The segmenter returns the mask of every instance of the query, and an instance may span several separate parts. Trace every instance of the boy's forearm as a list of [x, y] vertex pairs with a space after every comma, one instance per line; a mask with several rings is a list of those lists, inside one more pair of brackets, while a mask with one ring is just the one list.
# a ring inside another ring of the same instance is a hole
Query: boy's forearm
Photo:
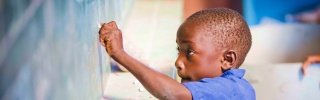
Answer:
[[187, 88], [170, 77], [158, 72], [151, 69], [146, 66], [133, 58], [127, 54], [123, 50], [119, 51], [111, 57], [128, 69], [142, 84], [148, 91], [156, 97], [160, 99], [175, 99], [179, 98], [180, 99], [184, 98], [187, 99], [187, 98], [191, 99], [191, 95], [187, 89]]

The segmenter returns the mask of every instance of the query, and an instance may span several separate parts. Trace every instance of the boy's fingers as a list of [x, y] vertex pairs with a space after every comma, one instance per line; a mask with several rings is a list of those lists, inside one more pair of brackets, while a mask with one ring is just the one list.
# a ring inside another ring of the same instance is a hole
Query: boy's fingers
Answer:
[[108, 23], [100, 23], [101, 26], [100, 31], [101, 29], [110, 30], [114, 28]]
[[112, 28], [112, 27], [106, 24], [102, 24], [104, 25], [100, 28], [99, 33], [100, 34], [105, 34], [115, 29]]
[[105, 27], [110, 26], [110, 27], [118, 29], [117, 24], [113, 21], [112, 21], [108, 23], [100, 23], [101, 27]]
[[102, 42], [107, 41], [105, 40], [109, 38], [108, 35], [109, 34], [101, 34], [100, 33], [99, 38], [103, 40]]
[[105, 47], [105, 43], [103, 39], [102, 38], [98, 39], [100, 40], [101, 45]]
[[111, 27], [112, 26], [114, 28], [118, 29], [117, 24], [113, 21], [109, 22], [108, 25], [109, 23]]

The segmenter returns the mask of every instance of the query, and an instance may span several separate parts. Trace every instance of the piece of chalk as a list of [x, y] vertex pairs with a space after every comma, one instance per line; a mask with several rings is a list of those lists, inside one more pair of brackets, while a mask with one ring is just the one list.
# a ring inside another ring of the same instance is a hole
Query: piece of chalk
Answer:
[[144, 87], [140, 87], [139, 90], [139, 92], [143, 92], [145, 90]]
[[134, 84], [138, 84], [139, 82], [140, 81], [136, 80], [132, 83]]

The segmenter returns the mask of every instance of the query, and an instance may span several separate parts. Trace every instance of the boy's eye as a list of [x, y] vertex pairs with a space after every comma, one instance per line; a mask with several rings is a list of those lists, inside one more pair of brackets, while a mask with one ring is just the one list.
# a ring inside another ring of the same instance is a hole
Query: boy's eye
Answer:
[[193, 55], [194, 53], [194, 51], [190, 49], [187, 49], [187, 55]]
[[179, 55], [180, 51], [179, 47], [178, 46], [176, 49], [178, 52]]

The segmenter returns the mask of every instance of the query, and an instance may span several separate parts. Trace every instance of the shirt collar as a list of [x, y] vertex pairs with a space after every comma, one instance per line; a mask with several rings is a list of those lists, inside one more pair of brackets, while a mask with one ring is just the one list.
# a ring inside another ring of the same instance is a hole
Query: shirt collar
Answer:
[[244, 76], [245, 72], [245, 70], [243, 69], [231, 69], [229, 70], [228, 70], [221, 75], [221, 77], [236, 76], [234, 77], [242, 78]]

